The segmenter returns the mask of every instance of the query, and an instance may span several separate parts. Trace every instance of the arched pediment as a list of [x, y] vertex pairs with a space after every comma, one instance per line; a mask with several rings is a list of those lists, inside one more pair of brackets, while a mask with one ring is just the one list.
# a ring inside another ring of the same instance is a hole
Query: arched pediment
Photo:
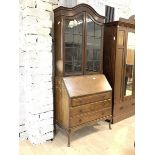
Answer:
[[100, 23], [104, 23], [104, 21], [105, 17], [99, 14], [90, 6], [86, 4], [82, 4], [84, 3], [77, 5], [74, 7], [70, 8], [61, 6], [57, 8], [54, 10], [55, 16], [56, 17], [64, 15], [65, 16], [70, 17], [74, 16], [83, 12], [87, 12], [87, 14], [90, 14], [94, 19], [95, 20]]

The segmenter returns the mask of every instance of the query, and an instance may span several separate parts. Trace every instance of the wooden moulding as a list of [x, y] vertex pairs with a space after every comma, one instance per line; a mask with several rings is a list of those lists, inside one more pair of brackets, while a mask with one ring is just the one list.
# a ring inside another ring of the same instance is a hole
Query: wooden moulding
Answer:
[[129, 27], [134, 29], [135, 27], [135, 23], [128, 21], [129, 22], [125, 21], [115, 21], [113, 22], [105, 23], [106, 26], [116, 26]]
[[90, 14], [95, 20], [101, 22], [99, 23], [104, 23], [105, 21], [105, 17], [100, 15], [101, 14], [99, 14], [90, 6], [86, 4], [78, 4], [80, 5], [76, 5], [75, 7], [70, 8], [61, 6], [53, 10], [54, 12], [55, 17], [61, 16], [64, 15], [69, 17], [69, 16], [71, 17], [77, 15], [75, 14], [80, 14], [82, 12], [86, 12]]

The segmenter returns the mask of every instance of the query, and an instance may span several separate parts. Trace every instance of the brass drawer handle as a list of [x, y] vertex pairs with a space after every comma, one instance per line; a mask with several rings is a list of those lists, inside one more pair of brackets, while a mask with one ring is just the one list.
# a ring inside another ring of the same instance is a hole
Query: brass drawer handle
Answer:
[[103, 102], [102, 104], [103, 108], [105, 106], [105, 102]]
[[103, 97], [103, 100], [106, 96], [105, 94]]
[[123, 110], [125, 108], [122, 106], [121, 105], [120, 110]]

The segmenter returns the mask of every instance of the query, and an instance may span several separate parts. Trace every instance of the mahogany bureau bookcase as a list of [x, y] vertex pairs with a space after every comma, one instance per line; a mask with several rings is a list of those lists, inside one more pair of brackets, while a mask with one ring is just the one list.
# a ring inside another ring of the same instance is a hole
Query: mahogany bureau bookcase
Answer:
[[112, 112], [113, 118], [112, 120], [114, 124], [115, 123], [131, 116], [134, 115], [135, 109], [135, 55], [135, 44], [134, 40], [135, 34], [134, 29], [135, 31], [135, 26], [134, 21], [124, 20], [120, 21], [118, 21], [110, 22], [105, 24], [104, 34], [105, 40], [104, 38], [104, 43], [103, 66], [104, 66], [103, 70], [113, 90], [112, 105], [113, 103], [113, 114]]
[[80, 128], [94, 123], [100, 120], [109, 120], [109, 129], [112, 117], [112, 91], [111, 87], [106, 78], [103, 74], [103, 45], [104, 23], [105, 17], [98, 14], [93, 8], [88, 5], [84, 4], [80, 4], [72, 8], [68, 8], [60, 6], [54, 10], [54, 39], [55, 53], [54, 59], [55, 65], [54, 90], [54, 94], [55, 124], [62, 128], [67, 132], [68, 136], [68, 146], [70, 146], [70, 134]]

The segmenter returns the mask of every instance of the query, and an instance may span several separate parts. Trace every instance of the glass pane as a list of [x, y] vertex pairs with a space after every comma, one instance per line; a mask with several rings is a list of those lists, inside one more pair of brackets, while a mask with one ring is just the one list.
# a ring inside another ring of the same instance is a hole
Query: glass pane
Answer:
[[134, 76], [134, 61], [135, 57], [134, 59], [135, 53], [135, 34], [131, 32], [129, 32], [128, 35], [127, 50], [126, 61], [126, 65], [125, 80], [125, 89], [124, 94], [125, 96], [129, 96], [133, 94], [133, 88], [134, 82], [133, 84]]
[[87, 56], [86, 59], [87, 63], [86, 61], [86, 71], [89, 72], [98, 72], [100, 71], [101, 55], [101, 39], [102, 41], [101, 34], [101, 26], [97, 24], [96, 24], [88, 15], [86, 19], [87, 23], [87, 42], [86, 53], [87, 51], [86, 56]]
[[82, 73], [82, 44], [83, 26], [83, 15], [81, 15], [77, 17], [77, 18], [69, 20], [68, 18], [65, 22], [65, 41], [65, 61], [64, 59], [65, 67], [65, 73], [68, 74], [77, 74]]
[[87, 36], [87, 62], [86, 71], [97, 72], [99, 72], [100, 68], [99, 66], [101, 58], [100, 57], [100, 51], [101, 53], [100, 44], [101, 38], [98, 38]]
[[97, 37], [101, 37], [101, 26], [97, 24], [95, 24], [95, 36]]
[[71, 19], [66, 19], [65, 22], [65, 33], [77, 34], [81, 34], [82, 36], [83, 31], [82, 33], [83, 29], [83, 15], [78, 16], [77, 18]]
[[86, 20], [87, 26], [87, 35], [92, 36], [94, 36], [95, 30], [94, 32], [95, 24], [92, 19], [87, 16]]
[[87, 35], [90, 36], [101, 37], [101, 26], [97, 24], [96, 24], [88, 15], [86, 19], [87, 27]]

